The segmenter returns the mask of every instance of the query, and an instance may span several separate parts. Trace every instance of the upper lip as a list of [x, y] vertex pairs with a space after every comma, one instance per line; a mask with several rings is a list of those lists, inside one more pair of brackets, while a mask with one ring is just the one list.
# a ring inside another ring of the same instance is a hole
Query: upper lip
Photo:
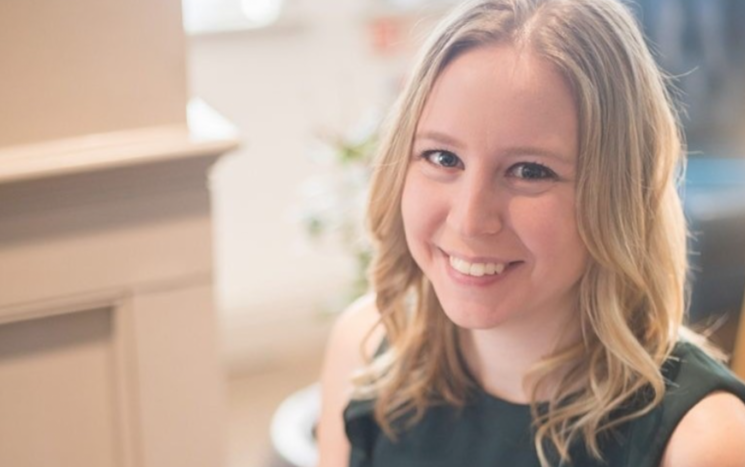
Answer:
[[458, 253], [450, 252], [441, 248], [441, 250], [445, 255], [465, 261], [472, 264], [477, 263], [481, 263], [508, 264], [514, 261], [502, 259], [494, 257], [484, 256], [471, 256], [463, 255]]

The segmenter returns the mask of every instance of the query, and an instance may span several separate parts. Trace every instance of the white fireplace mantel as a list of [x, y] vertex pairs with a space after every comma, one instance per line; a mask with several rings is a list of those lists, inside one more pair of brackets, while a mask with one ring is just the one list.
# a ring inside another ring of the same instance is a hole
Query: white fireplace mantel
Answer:
[[236, 146], [237, 131], [234, 126], [199, 99], [192, 99], [187, 108], [187, 124], [174, 124], [142, 128], [49, 141], [34, 144], [0, 147], [0, 184], [25, 180], [38, 179], [67, 174], [90, 172], [110, 168], [138, 165], [161, 161], [222, 154]]

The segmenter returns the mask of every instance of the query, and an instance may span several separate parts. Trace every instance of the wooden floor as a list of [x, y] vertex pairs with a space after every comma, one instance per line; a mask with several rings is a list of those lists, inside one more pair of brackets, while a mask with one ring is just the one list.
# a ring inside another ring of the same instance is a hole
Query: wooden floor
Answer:
[[227, 467], [289, 467], [272, 451], [269, 433], [269, 428], [272, 415], [284, 398], [296, 391], [318, 380], [321, 366], [323, 349], [317, 345], [308, 349], [307, 356], [270, 370], [235, 376], [230, 379], [228, 385], [228, 452]]

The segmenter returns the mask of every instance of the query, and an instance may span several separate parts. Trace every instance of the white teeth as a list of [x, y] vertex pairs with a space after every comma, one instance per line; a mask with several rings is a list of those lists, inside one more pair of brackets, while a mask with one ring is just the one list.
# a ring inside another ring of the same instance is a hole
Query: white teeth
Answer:
[[450, 262], [454, 269], [464, 274], [470, 274], [470, 264], [462, 260], [456, 258], [450, 257]]
[[474, 276], [479, 277], [483, 276], [485, 272], [485, 264], [481, 263], [475, 263], [471, 265], [470, 270], [470, 275]]
[[486, 275], [502, 274], [506, 266], [504, 263], [469, 263], [461, 259], [450, 256], [449, 258], [450, 264], [454, 269], [464, 274], [479, 277]]

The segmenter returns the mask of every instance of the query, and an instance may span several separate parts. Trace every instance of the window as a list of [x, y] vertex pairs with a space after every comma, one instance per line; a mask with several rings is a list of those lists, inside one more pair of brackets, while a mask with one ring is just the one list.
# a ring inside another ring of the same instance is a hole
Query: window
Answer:
[[228, 31], [263, 28], [276, 22], [281, 16], [284, 4], [284, 0], [182, 0], [184, 29], [189, 34], [199, 34]]

